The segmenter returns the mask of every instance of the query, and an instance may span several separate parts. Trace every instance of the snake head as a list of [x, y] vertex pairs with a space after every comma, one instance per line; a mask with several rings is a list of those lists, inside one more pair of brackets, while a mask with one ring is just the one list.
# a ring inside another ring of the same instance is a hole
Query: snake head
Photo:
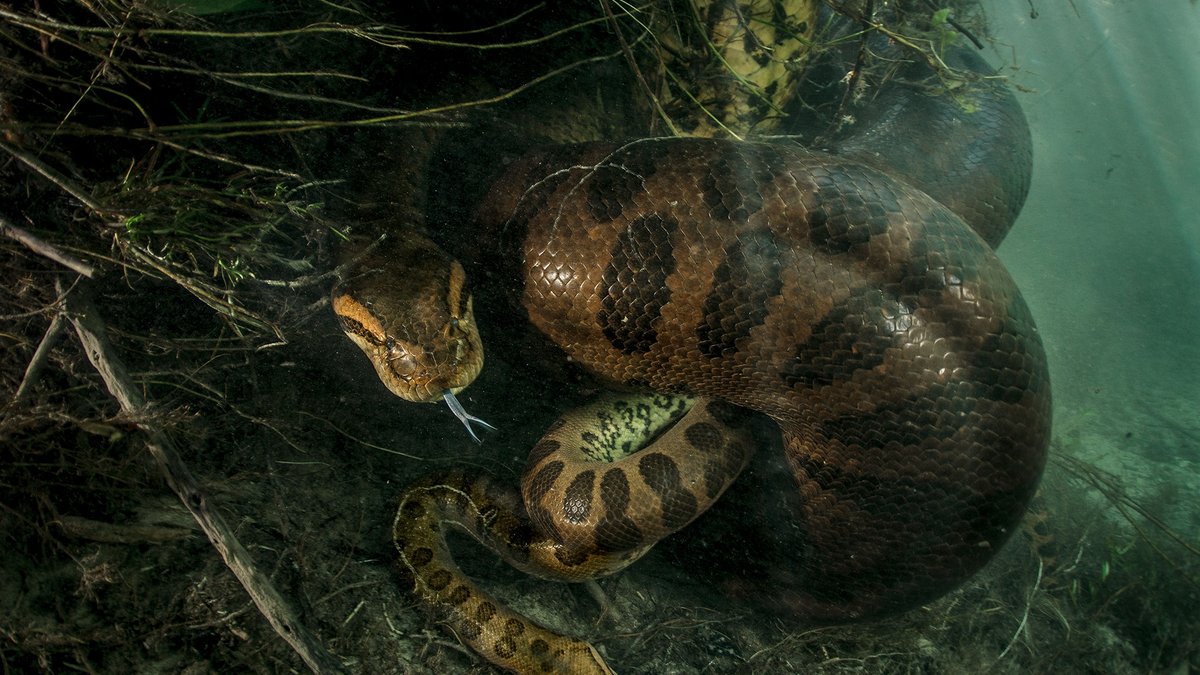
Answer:
[[437, 402], [466, 388], [482, 370], [483, 348], [473, 315], [472, 299], [462, 266], [423, 237], [401, 236], [362, 261], [359, 272], [334, 288], [330, 302], [344, 332], [367, 356], [382, 382], [396, 395], [413, 402]]

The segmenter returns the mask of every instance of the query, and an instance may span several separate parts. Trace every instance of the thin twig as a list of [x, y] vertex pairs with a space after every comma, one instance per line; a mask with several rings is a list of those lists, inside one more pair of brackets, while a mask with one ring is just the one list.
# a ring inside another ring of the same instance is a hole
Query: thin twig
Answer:
[[362, 260], [369, 255], [388, 238], [387, 232], [379, 236], [356, 253], [354, 257], [341, 263], [333, 269], [319, 274], [307, 275], [291, 280], [280, 280], [256, 278], [252, 280], [266, 286], [284, 288], [293, 290], [327, 282], [330, 279], [343, 279], [348, 270], [356, 268]]
[[[413, 44], [486, 50], [521, 48], [543, 43], [607, 20], [607, 17], [596, 17], [547, 33], [525, 40], [509, 42], [475, 43], [418, 37], [419, 34], [395, 30], [386, 25], [358, 25], [335, 23], [316, 23], [294, 28], [260, 31], [219, 31], [144, 27], [137, 32], [142, 37], [157, 36], [238, 39], [262, 39], [321, 34], [339, 34], [362, 39], [390, 48], [408, 48]], [[114, 27], [77, 25], [42, 19], [5, 10], [0, 7], [0, 16], [26, 28], [57, 33], [66, 32], [81, 34], [113, 35], [119, 33]]]
[[160, 525], [140, 523], [120, 524], [105, 522], [72, 515], [61, 515], [51, 523], [59, 526], [67, 535], [96, 542], [123, 544], [138, 544], [142, 543], [157, 544], [173, 541], [191, 536], [195, 530], [172, 525]]
[[265, 318], [221, 296], [223, 290], [200, 281], [172, 268], [171, 263], [138, 246], [131, 245], [125, 248], [132, 256], [178, 284], [202, 302], [222, 315], [232, 320], [235, 326], [239, 322], [259, 330], [272, 333], [279, 341], [287, 341], [279, 327]]
[[329, 420], [304, 411], [300, 411], [301, 415], [309, 417], [323, 423], [335, 432], [352, 441], [367, 448], [373, 449], [407, 458], [420, 461], [427, 461], [428, 458], [410, 454], [371, 443], [356, 437], [341, 428]]
[[12, 223], [6, 218], [0, 215], [0, 233], [17, 241], [36, 253], [60, 264], [85, 277], [94, 278], [96, 273], [94, 267], [73, 256], [62, 251], [58, 248]]
[[13, 398], [13, 403], [18, 403], [24, 400], [28, 395], [37, 381], [53, 346], [61, 334], [64, 323], [62, 311], [55, 313], [33, 356], [32, 356]]
[[833, 117], [828, 128], [818, 136], [814, 144], [818, 146], [825, 144], [834, 136], [841, 126], [844, 115], [852, 100], [855, 92], [858, 88], [866, 62], [870, 35], [870, 18], [873, 14], [874, 8], [874, 0], [868, 0], [863, 15], [858, 19], [863, 27], [859, 35], [860, 42], [854, 66], [850, 72], [846, 88], [838, 105], [837, 111]]
[[297, 174], [255, 165], [183, 145], [179, 140], [202, 139], [207, 140], [251, 136], [299, 133], [323, 129], [375, 126], [427, 126], [444, 127], [454, 125], [454, 121], [443, 121], [445, 113], [458, 112], [503, 102], [573, 70], [614, 58], [622, 53], [618, 51], [572, 62], [544, 73], [518, 86], [490, 97], [446, 104], [426, 109], [372, 117], [343, 120], [322, 119], [256, 120], [225, 122], [206, 122], [175, 125], [159, 125], [153, 128], [129, 129], [118, 127], [102, 129], [81, 125], [65, 125], [60, 128], [33, 124], [24, 125], [28, 130], [53, 132], [63, 135], [124, 137], [159, 143], [178, 150], [216, 161], [233, 164], [249, 170], [290, 177], [301, 181], [306, 180]]
[[74, 197], [80, 202], [95, 212], [103, 214], [110, 211], [96, 202], [79, 187], [45, 163], [11, 144], [0, 141], [0, 148], [8, 153]]
[[[979, 50], [983, 50], [984, 46], [976, 36], [969, 30], [958, 22], [951, 16], [946, 16], [946, 23], [972, 42], [975, 47]], [[931, 10], [938, 11], [932, 0], [925, 0], [925, 4]]]
[[616, 35], [621, 47], [621, 52], [625, 55], [626, 59], [640, 86], [646, 94], [659, 116], [667, 126], [673, 136], [681, 135], [670, 116], [663, 107], [659, 97], [642, 72], [633, 53], [630, 45], [621, 29], [620, 23], [611, 8], [609, 0], [601, 0], [601, 6], [612, 29]]

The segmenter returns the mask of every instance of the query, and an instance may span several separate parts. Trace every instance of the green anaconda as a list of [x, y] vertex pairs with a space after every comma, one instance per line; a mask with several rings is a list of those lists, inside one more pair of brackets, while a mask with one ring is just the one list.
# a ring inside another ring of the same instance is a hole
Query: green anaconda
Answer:
[[[753, 449], [737, 413], [742, 407], [768, 415], [778, 426], [799, 501], [790, 523], [804, 535], [788, 563], [805, 583], [775, 590], [779, 603], [811, 620], [854, 620], [906, 609], [944, 593], [981, 568], [1014, 529], [1041, 475], [1049, 433], [1050, 391], [1044, 353], [1033, 320], [1016, 286], [993, 252], [1019, 211], [1029, 184], [1030, 142], [1022, 113], [1003, 84], [985, 79], [961, 89], [973, 108], [903, 87], [880, 93], [851, 134], [821, 151], [790, 144], [671, 137], [537, 149], [507, 168], [478, 212], [493, 279], [508, 285], [518, 313], [578, 363], [604, 380], [657, 395], [609, 400], [601, 410], [564, 417], [530, 453], [520, 495], [486, 476], [454, 470], [423, 479], [404, 491], [393, 529], [400, 571], [422, 602], [444, 619], [460, 640], [497, 665], [523, 672], [608, 672], [590, 643], [552, 632], [507, 609], [463, 575], [446, 550], [443, 532], [450, 526], [468, 531], [522, 570], [549, 578], [576, 580], [614, 572], [699, 515], [735, 480]], [[467, 276], [459, 264], [415, 235], [401, 234], [392, 248], [334, 290], [333, 303], [344, 327], [394, 392], [416, 401], [447, 400], [470, 426], [454, 395], [478, 374], [483, 359]], [[656, 436], [654, 444], [628, 455], [629, 435]], [[974, 56], [962, 55], [966, 66], [990, 73]]]

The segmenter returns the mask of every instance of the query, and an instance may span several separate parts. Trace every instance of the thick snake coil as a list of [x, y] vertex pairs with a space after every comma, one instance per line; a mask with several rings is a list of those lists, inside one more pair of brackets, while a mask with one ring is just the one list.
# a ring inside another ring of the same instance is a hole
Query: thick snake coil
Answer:
[[[906, 609], [952, 589], [984, 564], [1013, 530], [1040, 477], [1050, 424], [1050, 391], [1043, 351], [1027, 306], [993, 251], [1019, 209], [1028, 185], [1029, 143], [1021, 112], [1002, 85], [975, 84], [973, 113], [945, 100], [912, 93], [879, 99], [872, 120], [828, 154], [788, 145], [693, 139], [663, 139], [556, 147], [533, 153], [507, 169], [480, 211], [479, 225], [491, 233], [492, 275], [509, 285], [527, 319], [573, 359], [606, 380], [662, 395], [608, 400], [595, 410], [561, 420], [531, 452], [523, 483], [523, 501], [494, 481], [457, 471], [426, 478], [403, 493], [394, 528], [400, 570], [422, 602], [448, 624], [458, 638], [495, 664], [521, 672], [609, 672], [589, 643], [554, 633], [504, 608], [461, 573], [445, 549], [444, 529], [460, 527], [530, 574], [573, 581], [614, 572], [699, 515], [732, 482], [749, 458], [751, 444], [738, 422], [740, 407], [764, 413], [778, 424], [801, 504], [790, 524], [804, 535], [790, 563], [803, 587], [778, 589], [779, 601], [807, 620], [853, 620]], [[393, 391], [423, 379], [416, 400], [433, 400], [471, 381], [439, 369], [450, 362], [478, 370], [482, 358], [460, 267], [439, 257], [443, 265], [425, 290], [405, 292], [438, 305], [422, 320], [439, 344], [423, 346], [419, 334], [382, 316], [369, 273], [334, 290], [345, 330], [368, 352]], [[630, 434], [656, 436], [654, 445], [630, 455]]]

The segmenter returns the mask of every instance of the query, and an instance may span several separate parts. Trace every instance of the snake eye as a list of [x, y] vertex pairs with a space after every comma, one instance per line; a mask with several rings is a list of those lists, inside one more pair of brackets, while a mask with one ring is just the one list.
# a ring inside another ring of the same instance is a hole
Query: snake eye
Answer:
[[416, 359], [410, 355], [407, 354], [399, 358], [390, 360], [389, 365], [392, 372], [402, 379], [409, 380], [415, 375], [418, 370], [418, 365]]
[[418, 369], [418, 365], [417, 358], [402, 344], [390, 337], [386, 344], [388, 352], [386, 357], [390, 370], [398, 376], [407, 379], [414, 375]]

